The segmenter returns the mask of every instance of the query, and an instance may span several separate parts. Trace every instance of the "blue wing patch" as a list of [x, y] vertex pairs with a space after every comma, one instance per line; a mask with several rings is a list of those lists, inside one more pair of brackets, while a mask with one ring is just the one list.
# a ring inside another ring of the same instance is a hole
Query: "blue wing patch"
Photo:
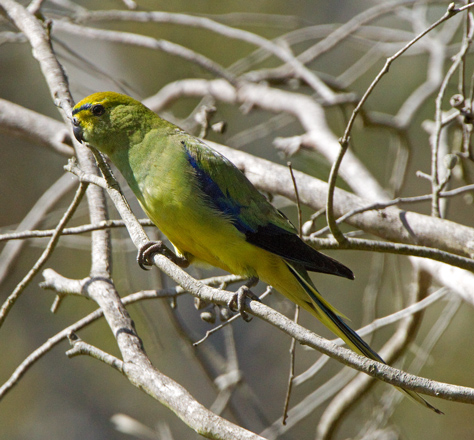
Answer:
[[245, 210], [247, 206], [241, 204], [226, 191], [225, 194], [199, 160], [199, 152], [189, 148], [183, 140], [182, 143], [188, 162], [195, 172], [199, 188], [206, 196], [206, 202], [228, 219], [238, 230], [244, 234], [247, 242], [280, 256], [289, 262], [297, 263], [307, 270], [337, 275], [350, 279], [354, 279], [354, 275], [350, 269], [332, 258], [320, 253], [302, 241], [294, 231], [286, 230], [275, 224], [268, 222], [261, 224], [256, 223], [252, 225], [245, 221]]
[[196, 158], [186, 145], [185, 141], [181, 141], [186, 153], [188, 162], [191, 165], [195, 172], [198, 180], [200, 189], [207, 195], [207, 199], [214, 208], [230, 219], [234, 226], [241, 232], [245, 234], [251, 232], [255, 232], [254, 228], [244, 221], [240, 214], [243, 207], [238, 202], [231, 198], [228, 192], [224, 193], [219, 186], [199, 163]]

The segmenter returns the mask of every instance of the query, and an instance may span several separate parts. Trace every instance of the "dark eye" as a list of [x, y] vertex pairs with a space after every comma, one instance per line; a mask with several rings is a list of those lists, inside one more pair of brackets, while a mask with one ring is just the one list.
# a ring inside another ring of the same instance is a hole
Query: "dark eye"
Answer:
[[101, 104], [97, 104], [93, 106], [92, 106], [91, 110], [93, 115], [98, 116], [100, 116], [104, 114], [105, 113], [105, 109]]

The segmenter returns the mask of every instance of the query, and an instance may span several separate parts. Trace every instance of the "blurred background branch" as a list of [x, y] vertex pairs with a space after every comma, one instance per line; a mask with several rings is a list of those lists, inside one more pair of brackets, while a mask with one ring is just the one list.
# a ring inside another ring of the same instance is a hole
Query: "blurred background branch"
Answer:
[[[68, 117], [73, 101], [97, 90], [117, 90], [133, 95], [166, 118], [195, 133], [232, 160], [295, 224], [299, 221], [294, 186], [285, 164], [290, 156], [302, 211], [305, 239], [341, 259], [357, 274], [353, 284], [318, 275], [316, 283], [336, 307], [352, 317], [355, 328], [365, 323], [375, 348], [390, 345], [401, 369], [447, 383], [472, 385], [470, 338], [472, 324], [474, 248], [472, 114], [472, 4], [428, 1], [338, 2], [338, 8], [327, 2], [229, 2], [205, 5], [186, 0], [159, 7], [152, 0], [106, 2], [55, 0], [26, 1], [0, 0], [0, 55], [2, 62], [0, 89], [0, 131], [2, 135], [0, 235], [0, 293], [2, 304], [39, 259], [40, 251], [67, 209], [69, 194], [77, 181], [63, 172], [66, 157], [76, 155], [85, 173], [97, 173], [89, 151], [71, 141]], [[43, 285], [58, 295], [52, 316], [48, 313], [53, 297], [38, 293], [40, 279], [36, 276], [12, 308], [1, 329], [2, 430], [7, 438], [117, 438], [156, 434], [168, 438], [189, 438], [189, 428], [99, 364], [83, 356], [68, 361], [64, 341], [72, 331], [112, 359], [147, 359], [197, 397], [200, 403], [243, 427], [268, 438], [402, 438], [466, 438], [474, 407], [441, 401], [440, 408], [448, 415], [440, 420], [396, 396], [378, 382], [368, 393], [361, 392], [373, 382], [312, 351], [296, 345], [295, 377], [286, 427], [280, 424], [288, 377], [288, 336], [256, 318], [247, 325], [239, 319], [207, 334], [229, 316], [224, 306], [194, 301], [159, 271], [153, 277], [135, 267], [135, 250], [121, 221], [100, 188], [89, 185], [86, 202], [79, 205], [50, 255]], [[334, 179], [333, 219], [344, 238], [342, 244], [329, 235], [325, 221], [328, 173], [340, 150], [339, 139], [346, 132], [347, 149]], [[225, 290], [238, 279], [192, 266], [188, 273], [194, 278], [212, 277], [204, 283]], [[115, 430], [109, 419], [116, 413], [128, 413], [141, 428]], [[265, 297], [265, 303], [289, 316], [293, 307], [276, 294]], [[319, 324], [303, 313], [300, 324], [327, 337]], [[121, 179], [117, 176], [135, 213], [143, 215]], [[98, 276], [87, 295], [103, 306], [94, 312], [94, 303], [80, 298]], [[112, 316], [105, 298], [109, 297], [123, 316]], [[100, 318], [104, 311], [118, 343]], [[95, 395], [86, 402], [83, 389]], [[144, 220], [147, 234], [155, 230]], [[144, 354], [136, 330], [148, 351]]]

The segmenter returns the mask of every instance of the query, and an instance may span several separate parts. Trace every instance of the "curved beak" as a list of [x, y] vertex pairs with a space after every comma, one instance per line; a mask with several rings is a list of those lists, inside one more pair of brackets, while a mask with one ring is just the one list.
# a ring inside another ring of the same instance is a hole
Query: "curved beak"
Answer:
[[73, 118], [73, 131], [74, 135], [78, 142], [82, 143], [84, 140], [83, 135], [83, 131], [82, 127], [81, 127], [78, 119], [77, 118]]

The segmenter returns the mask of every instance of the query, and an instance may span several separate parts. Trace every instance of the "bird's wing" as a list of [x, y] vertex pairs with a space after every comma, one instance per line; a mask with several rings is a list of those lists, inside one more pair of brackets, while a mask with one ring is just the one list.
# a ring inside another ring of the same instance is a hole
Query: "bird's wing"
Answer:
[[298, 236], [295, 228], [287, 218], [270, 203], [228, 159], [198, 140], [189, 136], [181, 142], [185, 150], [188, 162], [194, 170], [200, 190], [206, 195], [209, 204], [228, 219], [238, 230], [244, 234], [247, 242], [280, 256], [286, 260], [302, 265], [306, 270], [331, 274], [353, 279], [352, 271], [337, 261], [317, 251], [302, 241]]

